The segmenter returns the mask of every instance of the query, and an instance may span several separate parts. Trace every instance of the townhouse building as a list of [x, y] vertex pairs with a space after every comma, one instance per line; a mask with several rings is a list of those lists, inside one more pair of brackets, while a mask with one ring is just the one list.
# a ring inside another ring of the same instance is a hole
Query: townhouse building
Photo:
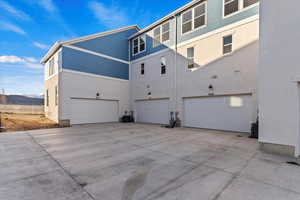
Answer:
[[45, 65], [45, 112], [47, 117], [59, 123], [75, 124], [115, 122], [126, 112], [132, 111], [136, 122], [142, 123], [169, 124], [171, 118], [175, 119], [181, 126], [243, 132], [250, 132], [251, 123], [256, 121], [258, 109], [257, 96], [257, 71], [259, 43], [259, 0], [195, 0], [141, 30], [136, 26], [131, 26], [67, 41], [56, 43], [49, 51], [42, 60]]

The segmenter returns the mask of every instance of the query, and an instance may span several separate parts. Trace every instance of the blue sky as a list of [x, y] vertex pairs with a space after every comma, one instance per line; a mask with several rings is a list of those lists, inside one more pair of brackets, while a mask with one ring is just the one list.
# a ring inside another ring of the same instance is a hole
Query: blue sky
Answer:
[[4, 88], [7, 94], [40, 95], [43, 91], [43, 66], [39, 64], [39, 61], [48, 50], [54, 42], [69, 39], [100, 32], [124, 26], [136, 24], [142, 28], [150, 24], [185, 4], [191, 0], [166, 0], [162, 1], [152, 0], [0, 0], [0, 89]]

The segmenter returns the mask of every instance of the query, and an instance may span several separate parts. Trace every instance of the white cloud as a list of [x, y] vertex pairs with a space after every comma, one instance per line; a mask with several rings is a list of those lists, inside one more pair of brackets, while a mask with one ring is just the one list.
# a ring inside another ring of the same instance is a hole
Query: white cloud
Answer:
[[31, 68], [35, 69], [39, 69], [43, 68], [43, 65], [40, 64], [37, 58], [27, 57], [23, 58], [16, 56], [12, 55], [10, 56], [0, 56], [0, 63], [17, 64], [23, 64], [28, 67]]
[[37, 1], [40, 5], [41, 6], [46, 10], [51, 13], [53, 13], [57, 11], [57, 9], [54, 4], [52, 0], [39, 0]]
[[40, 61], [38, 59], [31, 57], [25, 57], [25, 60], [32, 63], [37, 63]]
[[16, 56], [0, 56], [0, 63], [19, 63], [24, 61], [24, 60]]
[[8, 3], [4, 1], [0, 1], [0, 8], [4, 9], [5, 10], [12, 15], [17, 18], [23, 20], [27, 21], [31, 21], [32, 20], [30, 16], [24, 12], [20, 10], [17, 9]]
[[22, 35], [26, 35], [26, 32], [21, 28], [16, 25], [12, 24], [8, 22], [0, 21], [0, 30], [2, 30], [11, 31]]
[[49, 47], [50, 46], [37, 42], [33, 42], [33, 45], [41, 49], [48, 49]]
[[105, 6], [104, 4], [97, 1], [90, 1], [88, 5], [89, 7], [92, 11], [95, 16], [99, 21], [102, 24], [109, 28], [115, 28], [123, 26], [128, 25], [129, 20], [126, 14], [123, 10], [118, 7], [113, 5], [111, 6]]

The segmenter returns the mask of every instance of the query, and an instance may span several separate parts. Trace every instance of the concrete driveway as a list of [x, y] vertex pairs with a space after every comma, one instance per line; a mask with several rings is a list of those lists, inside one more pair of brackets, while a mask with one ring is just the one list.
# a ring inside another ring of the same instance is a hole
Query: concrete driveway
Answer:
[[175, 129], [168, 129], [157, 126], [136, 124], [105, 124], [101, 125], [90, 125], [61, 129], [54, 129], [0, 134], [0, 200], [7, 200], [158, 200], [286, 200], [300, 200], [300, 167], [285, 163], [293, 159], [261, 153], [258, 149], [258, 144], [256, 140], [248, 139], [246, 135], [213, 131], [181, 128]]

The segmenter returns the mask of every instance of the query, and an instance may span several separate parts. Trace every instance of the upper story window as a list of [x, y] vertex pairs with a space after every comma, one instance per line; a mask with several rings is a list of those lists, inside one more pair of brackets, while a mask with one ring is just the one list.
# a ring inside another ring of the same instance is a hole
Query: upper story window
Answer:
[[246, 8], [259, 2], [259, 0], [243, 0], [243, 8]]
[[133, 55], [134, 55], [144, 52], [146, 49], [146, 35], [144, 35], [146, 34], [142, 35], [134, 39], [133, 39], [132, 43], [133, 49]]
[[233, 14], [239, 11], [255, 4], [259, 2], [259, 0], [224, 0], [224, 17], [228, 16], [229, 15]]
[[182, 34], [188, 33], [189, 32], [195, 29], [205, 26], [207, 21], [207, 4], [208, 3], [204, 2], [199, 5], [189, 10], [182, 14]]
[[153, 47], [156, 47], [163, 43], [164, 43], [170, 40], [170, 22], [167, 22], [163, 24], [154, 29], [153, 32], [154, 39], [153, 43]]
[[190, 47], [192, 48], [188, 48], [187, 51], [187, 55], [188, 65], [188, 69], [193, 69], [195, 67], [194, 64], [194, 47]]
[[140, 70], [140, 74], [143, 75], [145, 74], [145, 63], [141, 63]]
[[166, 73], [166, 58], [165, 57], [161, 57], [161, 75], [167, 74]]
[[161, 43], [161, 27], [160, 26], [153, 30], [154, 36], [153, 47], [156, 47], [160, 45]]
[[170, 22], [168, 22], [162, 25], [162, 43], [163, 43], [170, 40]]
[[232, 49], [233, 44], [233, 40], [232, 35], [227, 36], [223, 37], [223, 53], [224, 55], [232, 53], [233, 47]]
[[55, 72], [55, 65], [54, 67], [55, 61], [53, 57], [51, 60], [50, 58], [49, 65], [49, 76], [53, 75]]

